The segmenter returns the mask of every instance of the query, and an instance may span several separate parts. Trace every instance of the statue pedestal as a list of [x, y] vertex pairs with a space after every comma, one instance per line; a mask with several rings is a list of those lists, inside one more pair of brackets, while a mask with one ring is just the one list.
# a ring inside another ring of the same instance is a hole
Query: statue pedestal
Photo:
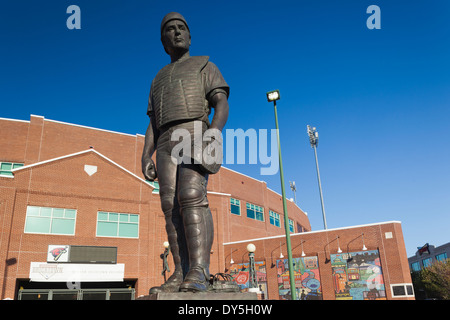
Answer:
[[258, 300], [257, 294], [249, 292], [243, 293], [238, 292], [234, 293], [229, 293], [199, 292], [195, 293], [187, 292], [178, 292], [176, 293], [160, 293], [143, 296], [136, 298], [136, 300]]

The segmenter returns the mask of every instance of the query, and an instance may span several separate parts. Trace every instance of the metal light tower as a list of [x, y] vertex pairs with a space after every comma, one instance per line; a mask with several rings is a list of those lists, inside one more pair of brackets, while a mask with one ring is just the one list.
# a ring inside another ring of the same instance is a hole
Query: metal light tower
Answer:
[[324, 225], [324, 229], [327, 229], [327, 226], [325, 212], [322, 190], [320, 176], [318, 161], [317, 155], [318, 135], [318, 133], [315, 127], [311, 128], [308, 124], [307, 127], [307, 131], [310, 141], [311, 146], [314, 150], [316, 166], [318, 181], [320, 195], [322, 211]]
[[295, 181], [291, 182], [292, 181], [289, 181], [291, 190], [294, 192], [294, 203], [296, 203], [296, 188]]
[[284, 178], [282, 162], [281, 150], [279, 132], [277, 110], [276, 105], [276, 101], [280, 99], [280, 94], [278, 89], [273, 91], [267, 92], [267, 98], [268, 102], [272, 102], [273, 100], [274, 106], [275, 120], [278, 146], [279, 160], [280, 174], [282, 195], [283, 203], [284, 217], [286, 240], [287, 251], [288, 257], [289, 273], [291, 294], [292, 300], [297, 300], [296, 293], [293, 263], [291, 246], [289, 224], [289, 220], [288, 216], [286, 198], [284, 182]]

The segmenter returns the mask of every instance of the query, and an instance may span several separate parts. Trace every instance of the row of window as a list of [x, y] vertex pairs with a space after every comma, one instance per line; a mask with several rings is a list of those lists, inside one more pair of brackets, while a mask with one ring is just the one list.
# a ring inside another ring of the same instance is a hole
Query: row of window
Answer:
[[[246, 211], [247, 217], [256, 220], [260, 221], [264, 221], [264, 208], [254, 204], [248, 203], [246, 205]], [[240, 200], [232, 198], [230, 198], [231, 213], [237, 215], [241, 216], [241, 209]], [[269, 209], [269, 222], [273, 225], [281, 228], [280, 218], [280, 214], [277, 213]], [[153, 193], [159, 193], [159, 183], [156, 181], [151, 182], [147, 180], [146, 182], [155, 187]], [[294, 233], [294, 221], [289, 218], [289, 228], [292, 233]], [[304, 232], [303, 227], [297, 224], [298, 232]]]
[[[75, 231], [77, 211], [74, 209], [28, 206], [26, 215], [25, 226], [25, 233], [53, 234], [64, 235], [74, 235]], [[103, 237], [139, 238], [139, 215], [135, 214], [107, 212], [99, 211], [97, 214], [97, 221], [96, 236]], [[259, 221], [264, 221], [264, 208], [255, 204], [247, 203], [246, 208], [247, 217]], [[279, 214], [269, 209], [269, 220], [270, 224], [281, 228], [281, 218]], [[230, 198], [231, 213], [237, 215], [241, 215], [241, 204], [239, 199]], [[289, 218], [289, 228], [290, 232], [295, 233], [294, 221]], [[303, 232], [303, 228], [297, 224], [298, 232]]]
[[[433, 258], [431, 257], [429, 257], [422, 260], [422, 264], [424, 268], [431, 266], [433, 262]], [[435, 256], [436, 261], [445, 261], [448, 259], [447, 254], [445, 252]], [[418, 261], [411, 264], [411, 269], [414, 271], [420, 271], [421, 269], [420, 261], [419, 263]]]
[[[264, 221], [264, 208], [260, 206], [250, 203], [246, 203], [246, 214], [248, 218], [260, 221]], [[241, 216], [241, 205], [240, 200], [234, 198], [230, 198], [230, 203], [231, 213], [237, 215]], [[281, 219], [279, 214], [269, 209], [269, 222], [270, 224], [281, 228]], [[290, 232], [294, 233], [294, 221], [289, 218], [289, 228]], [[303, 233], [303, 228], [298, 224], [298, 231]]]
[[[28, 206], [27, 209], [24, 233], [54, 234], [57, 235], [75, 235], [75, 231], [77, 211], [74, 209], [52, 208], [46, 207]], [[99, 211], [97, 214], [97, 219], [96, 236], [101, 237], [139, 238], [139, 214], [118, 213]]]

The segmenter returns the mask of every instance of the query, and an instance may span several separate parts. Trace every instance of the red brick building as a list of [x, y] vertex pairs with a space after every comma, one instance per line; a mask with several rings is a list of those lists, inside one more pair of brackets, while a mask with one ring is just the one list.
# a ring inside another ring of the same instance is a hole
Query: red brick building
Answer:
[[[27, 299], [128, 299], [147, 294], [149, 288], [163, 282], [161, 254], [164, 250], [163, 243], [166, 239], [165, 224], [161, 209], [157, 185], [146, 182], [141, 174], [140, 161], [145, 136], [119, 133], [55, 121], [32, 115], [29, 121], [0, 119], [0, 298]], [[307, 215], [293, 202], [288, 201], [288, 207], [298, 296], [307, 299], [361, 299], [380, 298], [413, 299], [409, 269], [400, 223], [394, 222], [316, 232], [312, 231]], [[259, 287], [268, 299], [290, 298], [285, 283], [287, 268], [279, 254], [286, 254], [282, 200], [279, 194], [269, 189], [265, 183], [223, 167], [218, 174], [209, 177], [208, 196], [215, 227], [215, 238], [211, 253], [211, 273], [227, 271], [234, 275], [243, 290], [247, 290], [248, 260], [246, 245], [251, 242], [257, 246], [255, 254]]]

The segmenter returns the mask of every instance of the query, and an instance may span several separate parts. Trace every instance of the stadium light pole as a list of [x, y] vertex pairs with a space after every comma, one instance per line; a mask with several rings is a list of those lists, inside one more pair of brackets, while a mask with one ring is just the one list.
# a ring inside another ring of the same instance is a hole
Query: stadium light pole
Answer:
[[280, 94], [279, 90], [275, 90], [267, 92], [267, 99], [269, 103], [273, 101], [274, 105], [275, 121], [276, 127], [278, 148], [279, 158], [279, 163], [281, 186], [283, 203], [284, 217], [285, 228], [286, 240], [288, 259], [289, 272], [291, 295], [291, 300], [297, 300], [293, 264], [291, 245], [290, 237], [289, 222], [287, 207], [284, 180], [282, 161], [280, 141], [278, 121], [276, 101], [280, 99]]
[[296, 205], [296, 188], [295, 181], [291, 182], [292, 181], [289, 181], [291, 190], [294, 192], [294, 202]]
[[317, 175], [319, 188], [321, 203], [324, 226], [325, 231], [327, 228], [326, 218], [322, 191], [319, 168], [317, 155], [318, 135], [318, 133], [315, 127], [311, 127], [307, 124], [307, 131], [310, 141], [311, 146], [314, 150], [316, 166]]

